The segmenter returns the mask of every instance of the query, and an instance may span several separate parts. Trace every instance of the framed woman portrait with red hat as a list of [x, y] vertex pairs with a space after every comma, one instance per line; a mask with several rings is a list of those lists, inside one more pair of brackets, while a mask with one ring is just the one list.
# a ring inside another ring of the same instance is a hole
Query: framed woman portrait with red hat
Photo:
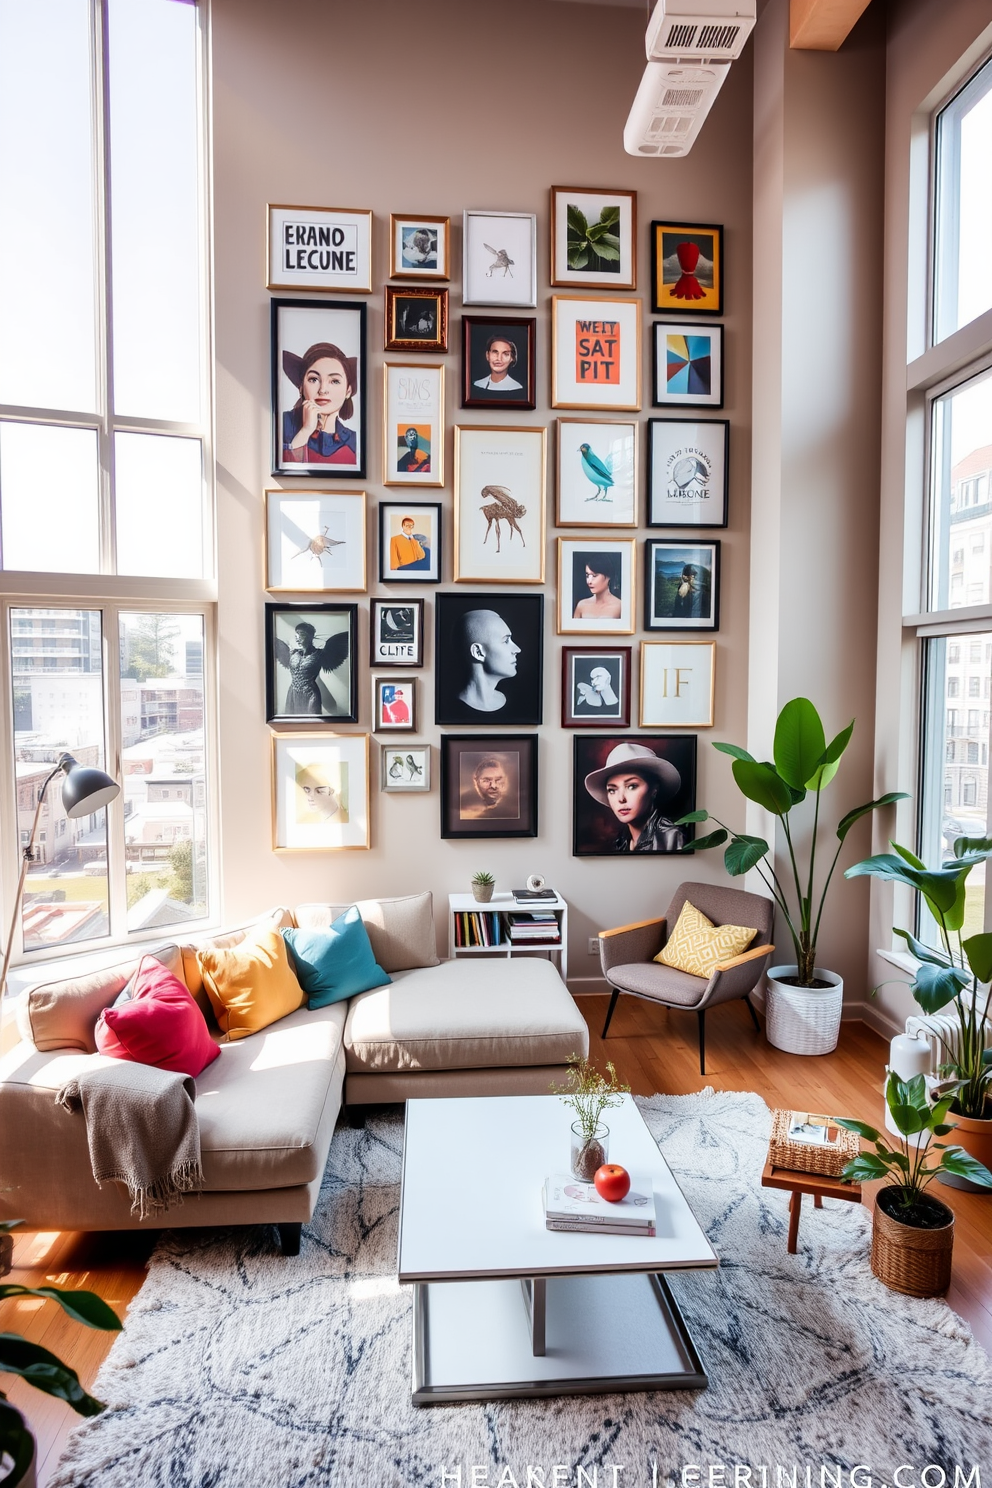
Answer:
[[366, 462], [366, 305], [331, 301], [272, 299], [271, 310], [273, 447], [272, 472], [275, 476], [364, 477]]
[[692, 842], [694, 825], [679, 825], [682, 818], [696, 810], [696, 735], [643, 734], [633, 735], [601, 734], [574, 737], [573, 811], [573, 856], [611, 856], [629, 854], [677, 854]]
[[651, 226], [653, 311], [657, 313], [676, 311], [681, 315], [718, 315], [723, 313], [723, 226], [652, 221]]

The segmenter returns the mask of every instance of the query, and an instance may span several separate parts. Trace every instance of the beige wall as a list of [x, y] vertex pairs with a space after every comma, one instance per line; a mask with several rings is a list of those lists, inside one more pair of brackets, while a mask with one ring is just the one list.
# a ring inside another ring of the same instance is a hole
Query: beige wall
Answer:
[[[538, 408], [519, 422], [554, 427], [549, 401], [548, 190], [552, 183], [637, 188], [639, 295], [648, 307], [648, 223], [654, 217], [724, 223], [726, 230], [726, 408], [731, 424], [730, 529], [716, 534], [724, 543], [715, 731], [699, 735], [699, 802], [744, 824], [725, 762], [708, 747], [711, 737], [742, 741], [746, 734], [751, 321], [751, 50], [732, 72], [692, 154], [684, 161], [638, 161], [623, 154], [620, 133], [643, 66], [643, 10], [536, 0], [467, 7], [458, 0], [423, 0], [411, 29], [409, 7], [390, 0], [367, 6], [261, 0], [212, 0], [222, 848], [225, 917], [239, 917], [270, 903], [325, 896], [342, 898], [430, 887], [441, 904], [480, 866], [491, 868], [505, 888], [540, 870], [572, 905], [572, 970], [577, 980], [596, 973], [585, 942], [598, 928], [657, 913], [684, 876], [723, 877], [721, 858], [580, 860], [571, 857], [571, 732], [558, 728], [560, 651], [551, 586], [546, 589], [544, 726], [540, 731], [540, 837], [532, 842], [455, 843], [439, 840], [439, 795], [396, 797], [378, 793], [378, 748], [373, 744], [372, 851], [274, 856], [271, 850], [269, 731], [264, 722], [262, 627], [262, 493], [270, 478], [268, 299], [262, 271], [266, 201], [371, 207], [375, 213], [374, 270], [378, 290], [370, 298], [370, 572], [377, 573], [375, 541], [380, 462], [377, 398], [389, 212], [417, 210], [450, 215], [455, 230], [451, 345], [458, 346], [461, 212], [466, 206], [537, 212], [539, 233]], [[419, 676], [423, 739], [438, 744], [433, 718], [432, 628], [428, 622], [427, 666]], [[457, 409], [458, 357], [448, 355], [448, 471], [454, 422], [485, 423], [487, 415]], [[370, 728], [366, 604], [360, 634], [362, 729]], [[445, 492], [447, 571], [450, 575], [450, 475]], [[643, 379], [649, 399], [649, 335], [644, 336]], [[548, 573], [554, 573], [553, 528], [548, 529]]]

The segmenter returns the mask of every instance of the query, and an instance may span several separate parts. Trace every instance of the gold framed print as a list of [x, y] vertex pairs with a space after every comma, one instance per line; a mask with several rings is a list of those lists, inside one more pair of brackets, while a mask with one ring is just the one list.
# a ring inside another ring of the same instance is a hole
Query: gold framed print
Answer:
[[273, 850], [277, 852], [302, 851], [364, 850], [370, 847], [369, 814], [369, 770], [370, 738], [368, 734], [336, 735], [328, 732], [294, 733], [272, 732]]
[[587, 411], [638, 411], [641, 405], [640, 376], [641, 301], [637, 300], [606, 300], [567, 295], [552, 296], [552, 406]]
[[544, 583], [545, 559], [545, 498], [546, 430], [540, 426], [457, 426], [455, 430], [454, 545], [454, 580], [461, 583], [536, 584]]
[[640, 649], [640, 727], [681, 728], [710, 728], [714, 723], [716, 642], [709, 641], [642, 641]]

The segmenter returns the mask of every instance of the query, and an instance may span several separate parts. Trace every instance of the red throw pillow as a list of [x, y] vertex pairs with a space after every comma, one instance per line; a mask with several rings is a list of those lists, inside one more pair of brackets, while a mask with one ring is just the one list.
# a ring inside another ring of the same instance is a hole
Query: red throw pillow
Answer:
[[96, 1047], [102, 1054], [196, 1077], [219, 1055], [220, 1051], [210, 1036], [203, 1014], [185, 985], [153, 957], [145, 957], [133, 979], [132, 999], [127, 1003], [105, 1009], [98, 1019], [95, 1032]]

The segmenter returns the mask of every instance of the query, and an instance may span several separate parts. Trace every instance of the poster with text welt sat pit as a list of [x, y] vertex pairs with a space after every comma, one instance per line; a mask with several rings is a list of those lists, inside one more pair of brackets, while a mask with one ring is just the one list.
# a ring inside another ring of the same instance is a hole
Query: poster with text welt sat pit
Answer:
[[563, 409], [637, 411], [640, 407], [640, 300], [595, 299], [573, 296], [552, 297], [552, 406]]

